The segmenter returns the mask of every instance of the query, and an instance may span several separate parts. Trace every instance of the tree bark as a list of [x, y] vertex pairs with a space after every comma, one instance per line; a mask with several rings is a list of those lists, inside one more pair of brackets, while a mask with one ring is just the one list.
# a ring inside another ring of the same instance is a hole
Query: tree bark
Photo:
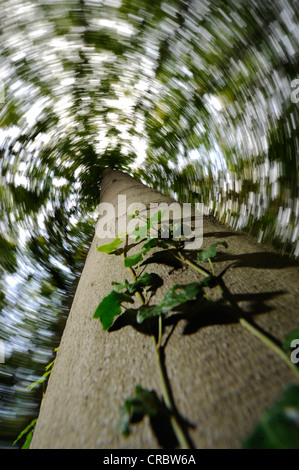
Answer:
[[[66, 448], [143, 449], [160, 448], [156, 436], [147, 420], [132, 426], [132, 434], [127, 438], [121, 435], [118, 428], [120, 406], [126, 398], [132, 395], [137, 384], [156, 391], [161, 396], [161, 388], [155, 362], [153, 343], [150, 337], [129, 326], [111, 332], [103, 331], [100, 323], [93, 315], [99, 303], [111, 290], [111, 281], [131, 280], [121, 257], [98, 252], [96, 248], [104, 242], [95, 235], [76, 293], [42, 405], [30, 448]], [[177, 322], [166, 327], [166, 332], [170, 333], [165, 350], [165, 366], [175, 405], [182, 418], [189, 423], [188, 434], [195, 448], [239, 448], [265, 410], [279, 398], [285, 386], [297, 380], [287, 364], [220, 306], [211, 310], [197, 310], [198, 317], [189, 322], [177, 312]], [[298, 264], [240, 233], [234, 231], [210, 217], [204, 217], [204, 248], [217, 241], [227, 241], [228, 247], [214, 264], [216, 275], [228, 267], [222, 277], [234, 302], [262, 329], [279, 341], [298, 324], [299, 276]], [[122, 172], [105, 171], [101, 191], [101, 202], [110, 202], [116, 205], [118, 194], [126, 195], [128, 204], [137, 201], [144, 203], [164, 201], [171, 204], [171, 199], [152, 190]], [[158, 273], [165, 282], [156, 294], [153, 302], [158, 303], [173, 284], [185, 284], [199, 279], [200, 275], [189, 266], [173, 270], [168, 265], [150, 264], [146, 271]]]

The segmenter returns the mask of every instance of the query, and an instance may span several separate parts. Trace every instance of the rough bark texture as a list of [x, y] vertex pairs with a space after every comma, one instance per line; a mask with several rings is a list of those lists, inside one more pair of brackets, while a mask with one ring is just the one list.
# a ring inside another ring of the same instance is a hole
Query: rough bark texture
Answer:
[[[147, 420], [133, 427], [133, 433], [126, 439], [118, 431], [119, 409], [125, 397], [132, 396], [136, 384], [161, 392], [155, 364], [152, 339], [129, 326], [112, 332], [104, 332], [99, 321], [93, 319], [94, 312], [102, 298], [110, 292], [112, 280], [122, 281], [126, 276], [129, 281], [131, 276], [123, 266], [123, 257], [109, 256], [96, 250], [104, 241], [94, 237], [77, 290], [39, 416], [31, 448], [102, 448], [106, 449], [129, 448], [142, 449], [159, 448], [159, 444]], [[179, 412], [191, 425], [188, 429], [195, 448], [239, 448], [243, 440], [251, 431], [265, 409], [278, 399], [286, 385], [294, 382], [294, 376], [286, 364], [241, 325], [231, 319], [227, 312], [220, 308], [198, 312], [198, 319], [189, 323], [178, 312], [177, 321], [165, 349], [165, 364], [175, 403]], [[298, 265], [244, 235], [233, 231], [211, 217], [204, 217], [204, 248], [217, 240], [226, 240], [228, 244], [220, 261], [215, 263], [216, 274], [234, 261], [223, 277], [228, 288], [244, 311], [252, 313], [254, 322], [279, 341], [298, 324], [299, 276]], [[118, 171], [107, 171], [103, 179], [100, 201], [116, 203], [118, 194], [126, 194], [128, 203], [135, 201], [146, 202], [172, 201]], [[190, 268], [171, 271], [169, 266], [150, 264], [147, 270], [163, 276], [164, 284], [155, 295], [155, 303], [161, 300], [166, 291], [175, 283], [187, 283], [201, 277]]]

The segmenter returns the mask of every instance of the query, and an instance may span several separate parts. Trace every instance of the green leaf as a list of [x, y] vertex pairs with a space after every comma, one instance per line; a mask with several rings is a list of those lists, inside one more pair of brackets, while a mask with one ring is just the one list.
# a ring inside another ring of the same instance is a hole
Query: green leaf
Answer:
[[[130, 295], [134, 295], [138, 291], [142, 291], [142, 289], [147, 288], [148, 291], [154, 291], [158, 289], [163, 283], [163, 279], [155, 273], [149, 273], [151, 274], [145, 272], [143, 275], [138, 278], [135, 282], [130, 284], [127, 280], [123, 283], [112, 282], [112, 285], [114, 285], [114, 290], [120, 291], [125, 289], [125, 293]], [[126, 309], [122, 316], [130, 310], [131, 311], [133, 309]], [[133, 311], [135, 312], [135, 322], [136, 319], [137, 309]]]
[[250, 449], [299, 449], [299, 385], [291, 385], [285, 390], [281, 399], [268, 410], [263, 415], [259, 423], [253, 432], [243, 443], [243, 448]]
[[146, 272], [141, 276], [133, 283], [128, 285], [128, 293], [133, 294], [139, 290], [148, 287], [152, 286], [157, 283], [158, 278], [162, 279], [154, 273], [148, 273]]
[[[14, 446], [24, 435], [28, 433], [30, 429], [34, 427], [37, 420], [37, 418], [36, 418], [19, 434], [17, 438], [13, 443]], [[33, 432], [32, 430], [32, 432], [31, 435]], [[26, 441], [27, 443], [27, 438]], [[21, 447], [24, 448], [26, 447]]]
[[121, 240], [117, 237], [115, 240], [108, 244], [102, 245], [97, 248], [97, 251], [101, 252], [105, 252], [105, 253], [109, 254], [113, 251], [117, 249], [117, 248], [122, 242], [122, 240]]
[[120, 417], [119, 428], [121, 433], [127, 437], [130, 433], [130, 423], [141, 421], [146, 414], [151, 417], [157, 415], [161, 409], [164, 409], [164, 405], [157, 396], [156, 392], [145, 389], [138, 385], [135, 389], [135, 395], [132, 397], [126, 399], [120, 410]]
[[142, 238], [146, 238], [147, 236], [147, 229], [148, 231], [147, 225], [141, 225], [134, 229], [130, 236], [136, 237], [136, 241], [137, 241]]
[[287, 351], [291, 349], [291, 342], [295, 339], [299, 339], [299, 326], [296, 327], [296, 328], [289, 333], [285, 335], [283, 343], [283, 349]]
[[121, 292], [117, 292], [113, 290], [112, 292], [101, 301], [94, 314], [94, 318], [100, 319], [104, 330], [107, 330], [113, 323], [114, 317], [121, 313], [121, 303], [126, 302], [135, 303], [131, 296]]
[[134, 254], [130, 256], [127, 256], [124, 261], [124, 266], [127, 267], [131, 267], [135, 265], [143, 260], [143, 252], [139, 252], [139, 253]]
[[159, 276], [154, 273], [150, 273], [145, 272], [144, 274], [137, 279], [134, 283], [130, 283], [126, 280], [125, 279], [125, 283], [112, 282], [115, 291], [120, 291], [126, 289], [127, 293], [132, 294], [136, 293], [137, 291], [146, 287], [152, 286], [157, 284], [161, 279]]
[[165, 212], [165, 210], [163, 211], [158, 211], [154, 213], [152, 217], [148, 219], [148, 224], [147, 222], [148, 229], [152, 228], [155, 224], [159, 224], [160, 223]]
[[158, 211], [154, 213], [152, 217], [147, 219], [145, 218], [141, 218], [142, 222], [147, 222], [136, 228], [130, 235], [136, 237], [136, 241], [143, 238], [147, 238], [149, 232], [151, 228], [156, 228], [155, 225], [159, 224], [165, 211], [161, 212], [162, 211]]
[[122, 434], [126, 436], [130, 435], [130, 424], [132, 413], [132, 404], [130, 400], [125, 400], [124, 404], [121, 406], [120, 413], [119, 429]]
[[151, 249], [159, 245], [160, 238], [150, 238], [143, 246], [143, 253], [145, 254]]
[[155, 247], [159, 247], [164, 249], [168, 249], [169, 247], [174, 245], [174, 241], [166, 239], [162, 239], [157, 237], [158, 238], [150, 238], [143, 246], [143, 250], [142, 250], [144, 254], [147, 254], [149, 250]]
[[119, 283], [115, 281], [112, 281], [111, 285], [114, 286], [114, 290], [116, 291], [120, 291], [124, 289], [128, 289], [128, 288], [130, 285], [128, 281], [126, 280], [125, 279], [125, 283]]
[[175, 241], [169, 241], [165, 239], [161, 239], [157, 237], [158, 238], [152, 238], [148, 239], [146, 243], [143, 245], [143, 249], [139, 252], [133, 255], [129, 256], [126, 257], [124, 263], [125, 267], [131, 267], [135, 265], [143, 260], [143, 255], [147, 254], [151, 249], [155, 247], [159, 247], [165, 249], [169, 248], [169, 247], [174, 245]]
[[228, 246], [226, 242], [217, 242], [213, 244], [205, 250], [202, 251], [197, 254], [197, 259], [200, 261], [205, 261], [212, 258], [216, 256], [217, 252], [217, 249], [218, 245], [221, 245], [227, 248], [227, 246]]
[[202, 290], [204, 286], [208, 286], [213, 276], [206, 276], [204, 279], [198, 282], [195, 282], [184, 285], [175, 285], [169, 290], [160, 304], [154, 306], [146, 307], [142, 306], [138, 309], [137, 318], [137, 323], [142, 323], [145, 319], [160, 315], [166, 313], [171, 310], [175, 307], [195, 298], [202, 294]]

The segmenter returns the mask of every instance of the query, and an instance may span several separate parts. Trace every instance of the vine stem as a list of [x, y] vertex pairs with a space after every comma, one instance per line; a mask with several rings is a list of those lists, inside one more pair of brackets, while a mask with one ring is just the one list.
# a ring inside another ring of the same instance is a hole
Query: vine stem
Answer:
[[[126, 234], [125, 239], [124, 247], [123, 252], [123, 256], [125, 260], [126, 258], [126, 251], [128, 243], [128, 234]], [[137, 276], [133, 268], [130, 266], [128, 268], [131, 274], [134, 281], [135, 283], [137, 280]], [[144, 298], [141, 292], [139, 291], [136, 292], [136, 293], [141, 303], [144, 304], [145, 302]], [[138, 262], [138, 272], [139, 270], [140, 262], [139, 264]]]
[[[217, 278], [217, 286], [220, 292], [228, 305], [233, 309], [240, 324], [248, 330], [252, 334], [260, 340], [266, 345], [282, 359], [289, 367], [295, 375], [298, 380], [299, 378], [299, 370], [297, 366], [292, 362], [287, 354], [270, 338], [242, 316], [239, 314], [234, 303], [230, 300], [230, 296], [224, 283], [224, 282]], [[176, 257], [180, 260], [194, 269], [200, 273], [205, 276], [210, 275], [208, 271], [200, 267], [179, 253]], [[209, 260], [210, 264], [212, 267], [213, 276], [214, 272], [213, 265], [210, 259]]]
[[240, 324], [244, 327], [251, 333], [259, 339], [274, 352], [287, 364], [295, 375], [298, 380], [299, 378], [299, 370], [295, 364], [290, 360], [289, 356], [285, 353], [283, 349], [276, 344], [271, 338], [266, 335], [252, 324], [247, 319], [240, 315], [235, 306], [231, 301], [229, 297], [230, 297], [226, 287], [223, 282], [217, 284], [218, 289], [225, 299], [228, 305], [232, 307]]
[[176, 255], [175, 253], [174, 255], [177, 259], [188, 265], [197, 271], [201, 274], [205, 276], [210, 275], [210, 274], [208, 271], [194, 263], [187, 258], [185, 258], [180, 252]]
[[161, 348], [156, 341], [155, 336], [152, 336], [154, 346], [156, 363], [160, 382], [162, 390], [163, 399], [166, 406], [170, 412], [170, 420], [175, 434], [180, 445], [181, 449], [191, 449], [187, 438], [184, 432], [173, 411], [172, 401], [164, 371], [161, 359]]
[[[159, 380], [161, 385], [163, 398], [165, 404], [167, 408], [170, 412], [170, 418], [171, 424], [177, 439], [182, 449], [191, 449], [187, 438], [173, 411], [173, 407], [171, 397], [167, 383], [167, 378], [166, 378], [161, 358], [162, 327], [162, 317], [163, 316], [159, 315], [158, 320], [158, 340], [156, 340], [155, 335], [152, 335], [153, 345], [154, 343], [155, 358], [158, 372]], [[128, 267], [133, 279], [135, 283], [138, 277], [132, 267]], [[136, 293], [140, 301], [144, 306], [145, 302], [144, 296], [138, 290]], [[126, 235], [123, 254], [125, 260], [126, 257], [126, 251], [128, 240], [128, 235]]]
[[286, 363], [291, 369], [295, 375], [298, 380], [299, 378], [299, 370], [297, 366], [292, 362], [287, 354], [274, 342], [272, 340], [257, 329], [249, 322], [244, 318], [240, 316], [239, 321], [247, 330], [248, 330], [262, 341], [275, 352], [279, 355], [281, 359], [285, 361]]

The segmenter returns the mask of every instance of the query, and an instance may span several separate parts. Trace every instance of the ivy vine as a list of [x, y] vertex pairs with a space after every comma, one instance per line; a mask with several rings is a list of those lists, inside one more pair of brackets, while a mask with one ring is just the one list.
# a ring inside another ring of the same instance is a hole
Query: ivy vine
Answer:
[[[119, 428], [122, 434], [126, 436], [130, 434], [132, 424], [140, 421], [145, 416], [149, 416], [152, 425], [158, 415], [169, 421], [175, 436], [177, 444], [183, 449], [192, 448], [192, 443], [186, 431], [186, 427], [178, 415], [173, 402], [167, 379], [162, 357], [164, 350], [162, 339], [164, 329], [163, 322], [166, 316], [173, 310], [189, 301], [202, 299], [210, 300], [206, 293], [206, 288], [217, 289], [221, 295], [225, 305], [230, 306], [230, 311], [236, 320], [252, 334], [269, 347], [287, 364], [294, 374], [297, 380], [299, 379], [299, 369], [290, 359], [289, 352], [290, 346], [288, 338], [292, 338], [298, 329], [286, 337], [284, 344], [280, 346], [259, 328], [247, 319], [233, 298], [223, 279], [223, 275], [227, 268], [220, 274], [216, 276], [212, 260], [217, 255], [219, 246], [228, 247], [227, 242], [219, 241], [196, 253], [196, 262], [184, 253], [184, 240], [171, 237], [174, 232], [174, 227], [168, 239], [162, 237], [164, 228], [161, 223], [162, 213], [156, 213], [153, 219], [148, 219], [146, 224], [134, 230], [130, 236], [134, 236], [141, 246], [140, 252], [129, 255], [128, 234], [126, 234], [124, 242], [118, 237], [113, 242], [98, 247], [98, 251], [109, 255], [124, 256], [124, 266], [129, 269], [132, 279], [132, 283], [126, 279], [122, 282], [112, 282], [112, 290], [99, 304], [93, 316], [100, 321], [104, 330], [112, 330], [116, 317], [133, 316], [137, 324], [150, 321], [156, 323], [152, 335], [156, 364], [162, 391], [162, 399], [160, 399], [156, 391], [143, 389], [140, 385], [136, 386], [134, 395], [126, 399], [121, 407]], [[176, 284], [170, 288], [159, 304], [151, 304], [154, 291], [163, 284], [163, 280], [155, 273], [140, 272], [140, 267], [146, 255], [155, 248], [161, 249], [152, 253], [151, 258], [153, 262], [164, 255], [177, 261], [182, 265], [187, 265], [196, 271], [200, 276], [200, 280], [186, 284]], [[293, 404], [295, 394], [297, 397], [297, 418], [299, 414], [299, 387], [294, 385], [290, 394]], [[255, 432], [261, 433], [261, 428], [253, 433], [253, 437], [244, 441], [244, 447], [256, 446]], [[299, 447], [299, 427], [297, 422], [297, 443]], [[130, 216], [139, 218], [138, 213]], [[207, 261], [208, 267], [201, 266]], [[156, 232], [153, 238], [153, 228]], [[267, 442], [266, 437], [263, 442]]]

